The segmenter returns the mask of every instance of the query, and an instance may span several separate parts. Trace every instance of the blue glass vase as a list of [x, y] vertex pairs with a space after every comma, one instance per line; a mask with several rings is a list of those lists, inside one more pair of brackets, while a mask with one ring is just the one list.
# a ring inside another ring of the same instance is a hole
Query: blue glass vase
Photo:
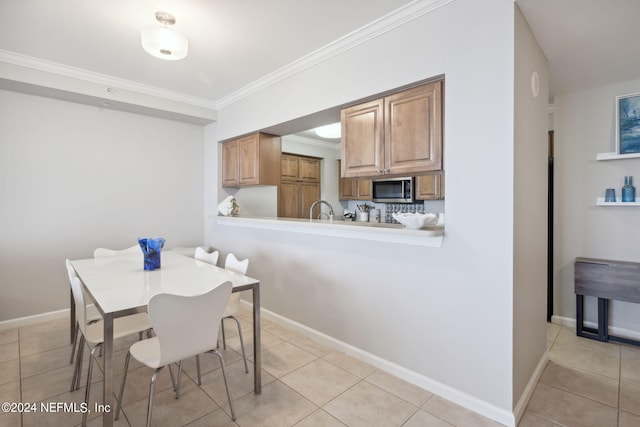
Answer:
[[621, 198], [622, 202], [635, 202], [635, 189], [632, 184], [632, 177], [630, 176], [625, 176], [624, 181], [624, 185], [622, 188], [622, 196]]
[[144, 255], [144, 270], [151, 271], [161, 267], [161, 251], [165, 243], [165, 239], [161, 238], [139, 238], [138, 242]]

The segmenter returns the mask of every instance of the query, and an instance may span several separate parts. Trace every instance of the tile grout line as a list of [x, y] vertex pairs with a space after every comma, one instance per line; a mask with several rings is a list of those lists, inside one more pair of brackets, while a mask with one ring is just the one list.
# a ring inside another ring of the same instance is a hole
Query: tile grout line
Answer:
[[[596, 372], [594, 372], [588, 369], [576, 366], [567, 366], [555, 361], [549, 360], [567, 369], [586, 373], [592, 375], [612, 380], [616, 380], [618, 384], [618, 403], [615, 407], [610, 404], [583, 395], [573, 390], [562, 388], [554, 384], [544, 383], [547, 386], [579, 397], [585, 399], [613, 408], [619, 411], [619, 407], [621, 374], [621, 349], [618, 345], [618, 358], [619, 362], [618, 367], [618, 379]], [[569, 347], [571, 348], [589, 352], [614, 359], [614, 357], [604, 353], [587, 349], [569, 344], [565, 344], [559, 343], [560, 347]], [[553, 345], [556, 345], [555, 341]], [[546, 419], [548, 418], [542, 417], [540, 417]], [[549, 420], [554, 422], [553, 420]]]
[[[22, 364], [21, 333], [22, 328], [18, 328], [18, 364], [19, 386], [19, 401], [22, 402], [23, 400], [23, 395], [22, 370]], [[20, 426], [22, 427], [24, 425], [23, 416], [23, 411], [20, 414]]]
[[[324, 405], [320, 406], [312, 402], [318, 409], [325, 410], [324, 407], [331, 402], [344, 394], [361, 383], [364, 382], [374, 387], [399, 399], [415, 408], [415, 409], [411, 414], [401, 425], [405, 425], [417, 412], [421, 410], [421, 405], [415, 405], [404, 398], [369, 381], [366, 380], [377, 372], [384, 372], [376, 368], [370, 373], [363, 377], [361, 377], [325, 359], [324, 356], [319, 356], [305, 349], [298, 345], [291, 339], [286, 339], [273, 332], [270, 332], [286, 342], [298, 348], [311, 354], [316, 357], [316, 359], [305, 364], [282, 376], [283, 377], [299, 370], [302, 368], [320, 360], [324, 361], [339, 369], [358, 377], [358, 381], [328, 401]], [[301, 394], [296, 390], [291, 388], [285, 383], [281, 381], [281, 378], [277, 378], [278, 381], [290, 388], [296, 393]], [[434, 395], [431, 392], [431, 396], [421, 403], [423, 405]], [[337, 419], [330, 412], [326, 412], [331, 416]], [[308, 400], [304, 395], [301, 396]], [[338, 419], [340, 422], [343, 421]]]

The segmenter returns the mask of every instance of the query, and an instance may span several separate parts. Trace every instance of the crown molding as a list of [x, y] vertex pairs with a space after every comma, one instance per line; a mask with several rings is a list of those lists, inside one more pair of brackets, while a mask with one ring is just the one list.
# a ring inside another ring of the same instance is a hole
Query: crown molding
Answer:
[[417, 18], [447, 5], [456, 0], [414, 0], [406, 5], [296, 60], [226, 96], [217, 100], [212, 100], [186, 95], [181, 93], [146, 85], [123, 79], [32, 57], [5, 50], [0, 49], [0, 61], [9, 64], [55, 75], [88, 82], [104, 86], [107, 90], [114, 89], [122, 89], [141, 94], [208, 109], [217, 110], [225, 107], [316, 65], [317, 65]]
[[6, 63], [34, 70], [88, 82], [104, 86], [108, 89], [122, 89], [137, 93], [182, 103], [189, 105], [210, 109], [215, 109], [215, 103], [210, 100], [191, 96], [180, 93], [138, 83], [131, 81], [82, 69], [69, 66], [0, 49], [0, 62]]
[[271, 73], [216, 101], [215, 108], [221, 109], [255, 93], [334, 57], [342, 53], [394, 29], [421, 16], [434, 11], [454, 1], [455, 0], [416, 0], [400, 8], [393, 11], [374, 21], [306, 55]]

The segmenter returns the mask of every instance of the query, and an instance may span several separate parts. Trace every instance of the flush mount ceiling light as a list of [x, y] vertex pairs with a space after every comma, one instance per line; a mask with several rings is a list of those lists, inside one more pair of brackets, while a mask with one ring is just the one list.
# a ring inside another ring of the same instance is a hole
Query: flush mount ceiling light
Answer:
[[315, 133], [319, 136], [323, 138], [336, 139], [341, 137], [341, 122], [335, 123], [319, 127], [315, 129]]
[[158, 58], [168, 60], [179, 60], [185, 58], [188, 52], [188, 40], [169, 26], [175, 25], [176, 18], [169, 13], [160, 11], [155, 14], [156, 20], [163, 26], [153, 25], [145, 26], [141, 31], [141, 40], [143, 48], [151, 55]]

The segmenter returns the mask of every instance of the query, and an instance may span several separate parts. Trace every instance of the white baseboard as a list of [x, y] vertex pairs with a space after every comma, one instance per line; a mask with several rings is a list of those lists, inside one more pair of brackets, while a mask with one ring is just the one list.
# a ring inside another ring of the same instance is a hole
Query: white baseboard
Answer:
[[45, 313], [2, 321], [0, 321], [0, 330], [8, 329], [12, 328], [25, 326], [46, 321], [55, 320], [66, 317], [68, 318], [69, 316], [70, 309], [63, 309], [61, 310]]
[[573, 328], [575, 328], [576, 324], [576, 319], [574, 318], [565, 317], [561, 316], [553, 315], [551, 319], [552, 323]]
[[[632, 330], [625, 328], [614, 326], [609, 325], [608, 330], [609, 334], [616, 336], [640, 341], [640, 332]], [[576, 327], [576, 319], [567, 317], [553, 315], [551, 320], [553, 324], [557, 324], [575, 329]], [[592, 328], [597, 328], [597, 323], [595, 322], [585, 321], [583, 325]]]
[[538, 363], [526, 387], [516, 405], [514, 409], [514, 413], [516, 421], [516, 426], [518, 422], [519, 423], [531, 398], [531, 397], [549, 359], [548, 356], [548, 351], [545, 352]]
[[[508, 427], [516, 427], [516, 418], [512, 412], [496, 406], [442, 383], [403, 367], [313, 329], [261, 307], [261, 315], [265, 318], [284, 325], [329, 347], [343, 352], [355, 358], [419, 387], [457, 404], [471, 411], [475, 412], [502, 424]], [[532, 376], [533, 384], [531, 388], [535, 386], [538, 376], [534, 380]], [[241, 301], [246, 304], [251, 305], [248, 301]]]

